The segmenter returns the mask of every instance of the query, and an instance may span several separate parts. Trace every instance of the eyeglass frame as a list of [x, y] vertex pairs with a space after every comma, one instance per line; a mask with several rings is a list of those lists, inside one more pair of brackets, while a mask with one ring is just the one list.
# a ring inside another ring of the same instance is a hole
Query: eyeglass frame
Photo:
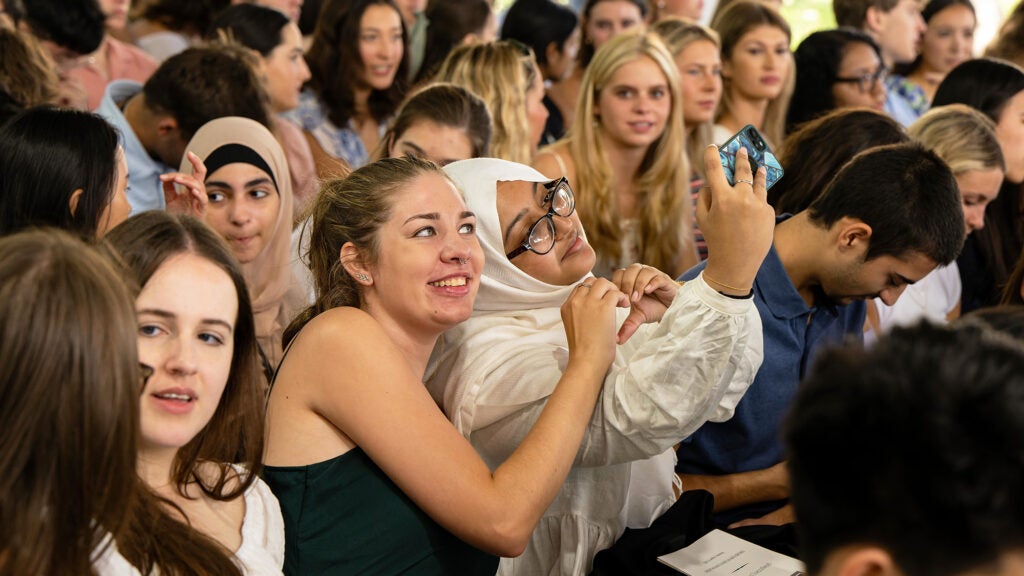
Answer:
[[883, 83], [888, 76], [889, 68], [883, 64], [878, 67], [875, 71], [869, 74], [865, 74], [855, 77], [841, 77], [837, 76], [833, 78], [833, 83], [857, 83], [858, 90], [862, 94], [868, 94], [879, 83]]
[[[513, 251], [506, 254], [506, 258], [510, 260], [528, 251], [541, 255], [549, 253], [554, 248], [554, 240], [548, 249], [542, 252], [538, 250], [530, 244], [530, 239], [533, 235], [536, 228], [543, 220], [548, 220], [553, 236], [555, 232], [554, 216], [569, 218], [575, 211], [575, 194], [568, 182], [567, 178], [563, 176], [556, 180], [544, 184], [547, 192], [542, 203], [549, 206], [546, 214], [538, 219], [530, 226], [523, 242]], [[554, 210], [553, 202], [558, 191], [564, 188], [567, 192], [571, 204], [567, 214], [560, 214]]]

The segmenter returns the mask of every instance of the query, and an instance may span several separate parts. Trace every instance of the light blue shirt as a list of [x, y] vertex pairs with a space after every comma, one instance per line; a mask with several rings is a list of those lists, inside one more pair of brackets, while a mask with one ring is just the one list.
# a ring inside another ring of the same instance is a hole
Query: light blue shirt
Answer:
[[138, 138], [119, 107], [120, 103], [142, 91], [142, 84], [132, 81], [120, 80], [109, 83], [103, 98], [96, 112], [118, 130], [121, 146], [123, 147], [128, 168], [128, 186], [126, 194], [131, 207], [131, 215], [150, 210], [162, 210], [166, 207], [162, 184], [158, 176], [176, 170], [151, 157]]

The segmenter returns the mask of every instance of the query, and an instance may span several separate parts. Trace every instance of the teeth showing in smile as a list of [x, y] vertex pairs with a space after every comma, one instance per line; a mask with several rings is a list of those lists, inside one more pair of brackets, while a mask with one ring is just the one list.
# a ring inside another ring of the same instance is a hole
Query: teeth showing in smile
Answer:
[[175, 400], [185, 402], [189, 402], [193, 399], [189, 396], [184, 394], [168, 393], [162, 394], [156, 394], [157, 397], [162, 399]]
[[457, 277], [435, 282], [428, 283], [431, 285], [437, 287], [445, 287], [466, 286], [466, 277]]

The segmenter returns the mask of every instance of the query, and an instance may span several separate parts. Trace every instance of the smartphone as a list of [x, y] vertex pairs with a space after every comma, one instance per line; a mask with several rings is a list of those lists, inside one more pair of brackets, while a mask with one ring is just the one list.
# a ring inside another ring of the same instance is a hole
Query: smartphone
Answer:
[[774, 154], [756, 128], [752, 125], [747, 125], [719, 147], [720, 159], [730, 185], [735, 184], [734, 179], [736, 154], [742, 146], [747, 149], [752, 176], [758, 168], [765, 165], [767, 173], [766, 188], [770, 189], [784, 174], [783, 169]]

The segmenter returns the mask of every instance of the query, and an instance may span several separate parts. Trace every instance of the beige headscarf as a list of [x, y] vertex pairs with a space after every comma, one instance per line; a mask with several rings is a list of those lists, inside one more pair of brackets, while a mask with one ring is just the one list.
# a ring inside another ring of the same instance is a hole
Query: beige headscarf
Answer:
[[[251, 150], [269, 167], [280, 197], [280, 208], [269, 240], [253, 261], [241, 265], [252, 301], [257, 339], [272, 368], [276, 368], [282, 357], [282, 333], [299, 309], [291, 293], [298, 285], [293, 276], [290, 264], [290, 243], [293, 214], [293, 197], [291, 180], [284, 152], [272, 133], [264, 126], [250, 119], [238, 117], [224, 117], [208, 122], [199, 129], [187, 146], [187, 150], [194, 152], [205, 162], [214, 152], [227, 145], [241, 145]], [[193, 174], [193, 168], [187, 158], [183, 158], [180, 170], [184, 173]]]

